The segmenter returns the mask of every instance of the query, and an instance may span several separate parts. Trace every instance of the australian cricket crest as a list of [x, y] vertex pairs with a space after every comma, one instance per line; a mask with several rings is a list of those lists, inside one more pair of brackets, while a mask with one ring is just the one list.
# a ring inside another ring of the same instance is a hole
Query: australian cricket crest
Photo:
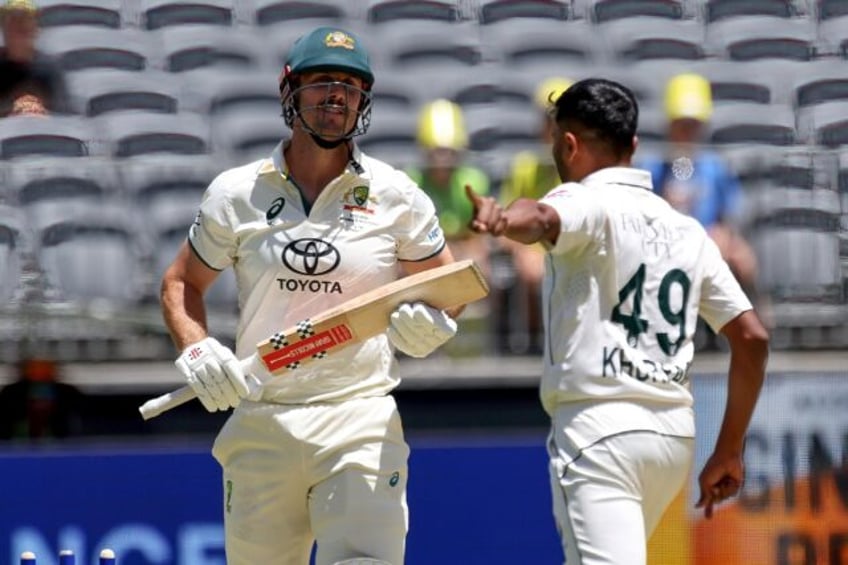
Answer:
[[343, 210], [341, 219], [352, 229], [360, 229], [363, 225], [371, 223], [371, 219], [375, 213], [374, 206], [379, 200], [370, 193], [370, 187], [367, 185], [358, 185], [345, 191], [342, 198], [342, 206]]

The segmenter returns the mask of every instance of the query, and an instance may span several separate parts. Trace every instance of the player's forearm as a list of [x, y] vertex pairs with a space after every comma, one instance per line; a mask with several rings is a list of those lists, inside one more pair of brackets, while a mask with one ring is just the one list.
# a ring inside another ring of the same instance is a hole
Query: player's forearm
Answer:
[[175, 345], [180, 351], [190, 344], [195, 343], [207, 337], [206, 311], [201, 292], [184, 281], [166, 276], [163, 280], [161, 292], [161, 302], [164, 321]]
[[727, 401], [724, 418], [716, 444], [716, 451], [741, 452], [745, 436], [765, 378], [765, 370], [768, 353], [768, 341], [764, 336], [752, 335], [743, 343], [732, 349], [729, 372]]
[[550, 207], [544, 205], [533, 199], [522, 198], [513, 202], [503, 213], [506, 220], [506, 227], [503, 235], [512, 240], [526, 244], [535, 243], [545, 239], [555, 243], [556, 235], [558, 230], [557, 217]]

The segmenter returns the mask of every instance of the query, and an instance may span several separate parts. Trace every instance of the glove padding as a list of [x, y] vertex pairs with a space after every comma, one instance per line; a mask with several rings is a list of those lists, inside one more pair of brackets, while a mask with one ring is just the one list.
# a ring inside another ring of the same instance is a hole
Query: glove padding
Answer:
[[215, 338], [209, 337], [187, 347], [175, 362], [176, 367], [183, 375], [203, 405], [209, 412], [224, 411], [238, 405], [242, 398], [247, 397], [250, 391], [242, 366], [231, 350], [219, 343]]
[[457, 330], [457, 323], [448, 315], [442, 311], [431, 307], [423, 303], [418, 302], [413, 304], [405, 303], [400, 305], [390, 316], [390, 325], [387, 331], [387, 335], [390, 341], [396, 348], [409, 356], [419, 358], [426, 357], [456, 334]]

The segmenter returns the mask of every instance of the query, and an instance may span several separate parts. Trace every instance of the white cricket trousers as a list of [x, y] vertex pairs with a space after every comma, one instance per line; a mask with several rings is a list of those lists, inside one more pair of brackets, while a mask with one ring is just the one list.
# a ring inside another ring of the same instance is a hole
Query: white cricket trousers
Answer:
[[573, 446], [556, 444], [567, 441], [564, 434], [551, 433], [548, 449], [551, 453], [550, 472], [554, 516], [561, 539], [567, 565], [645, 565], [647, 541], [667, 508], [681, 490], [689, 476], [694, 452], [694, 439], [660, 434], [653, 431], [630, 431], [602, 439], [578, 452], [574, 451]]
[[384, 396], [343, 402], [293, 406], [243, 401], [227, 421], [215, 441], [213, 454], [223, 468], [225, 540], [228, 565], [308, 565], [313, 541], [317, 541], [316, 565], [330, 565], [338, 561], [358, 557], [380, 559], [392, 565], [402, 565], [408, 524], [406, 497], [408, 446], [404, 439], [400, 417], [393, 396]]

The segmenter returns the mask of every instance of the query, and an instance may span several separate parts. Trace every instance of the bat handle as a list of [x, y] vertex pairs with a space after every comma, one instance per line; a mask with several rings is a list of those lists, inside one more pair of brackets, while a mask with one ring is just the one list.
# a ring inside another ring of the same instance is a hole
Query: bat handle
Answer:
[[[188, 402], [196, 397], [195, 392], [190, 386], [186, 385], [172, 392], [167, 393], [147, 401], [139, 407], [139, 412], [144, 420], [148, 420], [160, 415], [165, 412]], [[250, 374], [256, 358], [255, 354], [241, 361], [241, 365], [246, 374]]]

